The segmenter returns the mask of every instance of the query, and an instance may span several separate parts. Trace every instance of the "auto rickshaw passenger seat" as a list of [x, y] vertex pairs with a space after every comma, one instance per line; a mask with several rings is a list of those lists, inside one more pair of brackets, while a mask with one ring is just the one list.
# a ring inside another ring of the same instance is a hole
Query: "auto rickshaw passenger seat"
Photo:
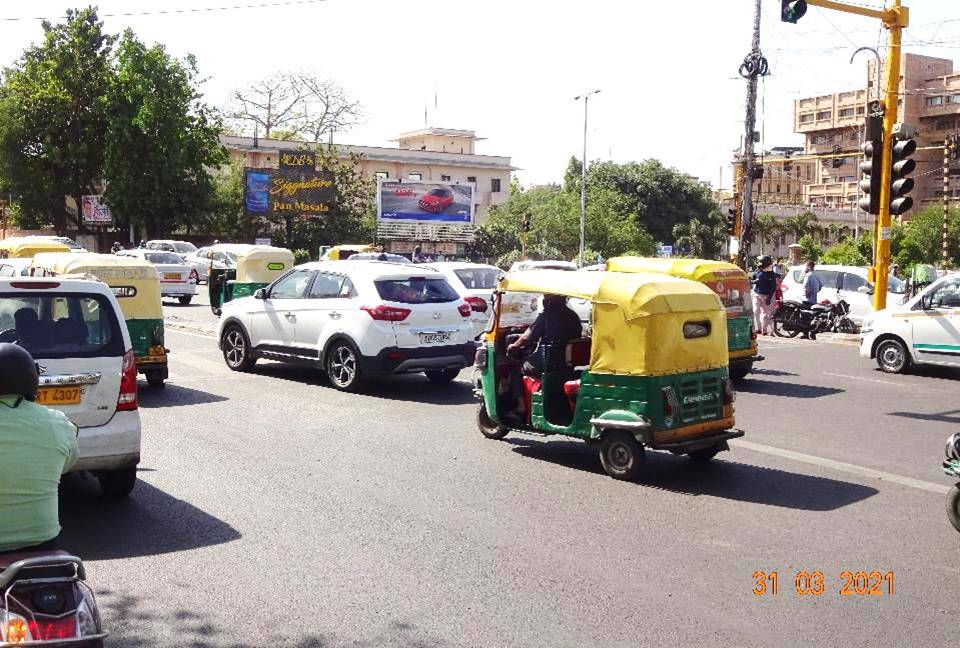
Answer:
[[576, 412], [576, 404], [581, 385], [581, 381], [578, 379], [565, 382], [563, 388], [564, 393], [569, 403], [572, 412]]

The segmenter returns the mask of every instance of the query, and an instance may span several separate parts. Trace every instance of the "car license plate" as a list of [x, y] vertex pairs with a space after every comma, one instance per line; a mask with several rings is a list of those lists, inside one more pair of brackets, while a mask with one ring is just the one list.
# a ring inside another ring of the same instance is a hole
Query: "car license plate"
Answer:
[[436, 332], [434, 333], [420, 333], [420, 339], [422, 344], [435, 344], [449, 341], [451, 337], [451, 332]]
[[56, 388], [43, 388], [38, 391], [37, 397], [35, 402], [44, 405], [73, 405], [81, 403], [82, 388], [78, 387], [58, 387]]
[[164, 279], [167, 280], [180, 281], [181, 277], [180, 273], [174, 272], [164, 273]]

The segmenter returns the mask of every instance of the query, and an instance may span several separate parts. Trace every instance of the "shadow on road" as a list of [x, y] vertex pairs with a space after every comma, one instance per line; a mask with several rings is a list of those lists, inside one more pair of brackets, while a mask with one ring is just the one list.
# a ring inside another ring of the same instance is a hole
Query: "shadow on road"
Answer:
[[139, 479], [131, 497], [120, 501], [112, 501], [101, 498], [95, 478], [82, 474], [71, 474], [63, 478], [60, 497], [61, 545], [85, 559], [98, 560], [149, 556], [198, 548], [230, 542], [242, 537], [233, 527], [186, 502], [175, 498]]
[[[106, 630], [110, 632], [109, 646], [116, 648], [151, 648], [165, 646], [200, 648], [253, 648], [267, 645], [262, 637], [239, 638], [235, 629], [225, 629], [209, 621], [204, 610], [175, 609], [170, 612], [157, 613], [157, 603], [107, 588], [97, 587], [96, 594]], [[373, 630], [369, 639], [347, 639], [332, 633], [304, 633], [299, 636], [288, 636], [296, 631], [294, 620], [286, 619], [266, 629], [255, 622], [246, 625], [253, 631], [270, 633], [269, 645], [279, 648], [444, 648], [450, 644], [411, 623], [393, 620], [379, 630]], [[192, 586], [183, 582], [184, 588]]]
[[[831, 511], [863, 500], [878, 493], [876, 489], [858, 484], [726, 460], [736, 456], [736, 448], [730, 453], [722, 453], [709, 464], [694, 464], [689, 459], [662, 452], [647, 452], [645, 472], [637, 487], [653, 488], [691, 495], [705, 495], [739, 501], [800, 510], [819, 511]], [[513, 451], [525, 457], [556, 464], [606, 477], [601, 467], [596, 448], [580, 442], [547, 441], [518, 437], [509, 437], [503, 440], [513, 445]]]
[[149, 387], [144, 383], [139, 383], [138, 400], [140, 407], [147, 408], [155, 408], [174, 407], [221, 402], [229, 399], [219, 395], [170, 383], [166, 383], [165, 387], [161, 389], [154, 389]]
[[752, 375], [775, 376], [797, 376], [798, 374], [791, 372], [774, 369], [759, 367], [754, 366], [748, 375], [747, 380]]
[[821, 386], [755, 379], [748, 376], [737, 384], [737, 392], [760, 394], [792, 398], [801, 398], [805, 399], [825, 397], [844, 392], [846, 390]]
[[939, 413], [925, 413], [903, 412], [891, 412], [889, 415], [918, 420], [947, 423], [960, 425], [960, 410], [951, 410]]

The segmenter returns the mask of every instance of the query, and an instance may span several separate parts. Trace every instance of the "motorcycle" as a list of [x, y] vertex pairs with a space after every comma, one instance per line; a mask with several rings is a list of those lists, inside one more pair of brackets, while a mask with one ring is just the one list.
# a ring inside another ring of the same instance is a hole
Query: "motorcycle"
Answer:
[[0, 647], [40, 645], [61, 648], [102, 648], [106, 636], [92, 589], [87, 585], [84, 566], [80, 559], [62, 551], [0, 554]]
[[773, 318], [773, 326], [774, 334], [781, 337], [795, 337], [801, 333], [807, 333], [818, 334], [828, 332], [840, 332], [851, 333], [856, 331], [856, 326], [849, 317], [850, 308], [849, 304], [838, 296], [837, 302], [832, 303], [825, 300], [819, 304], [808, 305], [802, 302], [789, 300], [782, 302], [775, 312]]
[[948, 493], [946, 503], [946, 508], [948, 520], [956, 530], [960, 532], [960, 433], [954, 433], [947, 441], [945, 452], [946, 458], [943, 462], [943, 472], [958, 481]]

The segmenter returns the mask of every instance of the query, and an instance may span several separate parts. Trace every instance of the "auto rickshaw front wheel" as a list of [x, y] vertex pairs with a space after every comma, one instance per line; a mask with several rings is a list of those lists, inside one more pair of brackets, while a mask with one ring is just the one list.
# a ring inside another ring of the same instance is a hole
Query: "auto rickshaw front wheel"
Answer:
[[504, 438], [509, 433], [509, 428], [494, 422], [490, 417], [486, 411], [485, 404], [481, 404], [478, 409], [477, 414], [477, 424], [482, 434], [488, 439], [499, 440]]
[[645, 455], [644, 447], [629, 433], [622, 431], [610, 431], [603, 436], [600, 446], [600, 458], [603, 468], [607, 475], [615, 479], [631, 481], [637, 479], [642, 471]]

